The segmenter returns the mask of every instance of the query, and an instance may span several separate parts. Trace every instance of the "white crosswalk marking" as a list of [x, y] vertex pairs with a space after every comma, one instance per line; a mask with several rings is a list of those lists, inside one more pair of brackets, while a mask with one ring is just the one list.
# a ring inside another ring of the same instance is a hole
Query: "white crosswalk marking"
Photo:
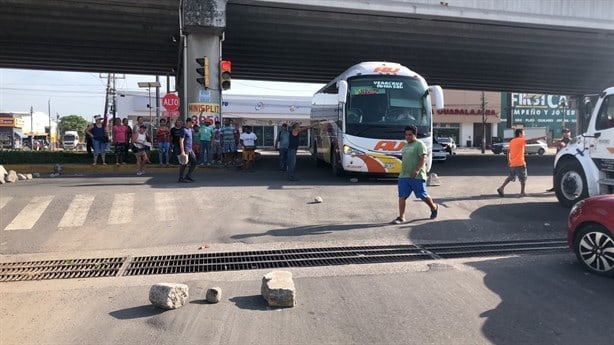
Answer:
[[199, 210], [205, 210], [212, 209], [214, 205], [213, 204], [212, 199], [208, 197], [200, 191], [199, 192], [193, 191], [191, 194], [192, 200], [196, 209]]
[[62, 218], [58, 226], [59, 227], [74, 227], [81, 226], [85, 223], [90, 208], [94, 200], [95, 196], [93, 195], [86, 195], [80, 194], [75, 196], [68, 209]]
[[22, 210], [4, 230], [24, 230], [31, 229], [36, 223], [51, 202], [55, 196], [39, 196], [37, 197], [33, 197], [31, 202]]
[[0, 197], [0, 209], [1, 209], [12, 200], [12, 197]]
[[159, 221], [172, 221], [178, 219], [177, 208], [175, 197], [174, 198], [175, 193], [171, 192], [165, 192], [167, 193], [159, 192], [155, 192], [155, 209], [156, 219]]
[[124, 224], [128, 223], [132, 221], [134, 217], [134, 210], [135, 193], [122, 193], [114, 195], [114, 199], [108, 220], [108, 224], [115, 225], [120, 224]]

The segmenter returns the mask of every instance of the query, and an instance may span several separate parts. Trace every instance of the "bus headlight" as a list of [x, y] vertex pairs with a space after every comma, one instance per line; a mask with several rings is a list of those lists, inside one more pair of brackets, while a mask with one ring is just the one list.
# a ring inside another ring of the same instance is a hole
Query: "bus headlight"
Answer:
[[353, 148], [347, 145], [345, 145], [344, 144], [343, 149], [344, 154], [354, 156], [360, 155], [364, 155], [365, 154], [364, 152]]

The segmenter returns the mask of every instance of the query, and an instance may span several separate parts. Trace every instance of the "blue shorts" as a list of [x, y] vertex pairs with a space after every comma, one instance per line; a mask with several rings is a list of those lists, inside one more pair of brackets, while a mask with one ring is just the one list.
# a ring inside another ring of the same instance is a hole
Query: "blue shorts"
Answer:
[[429, 196], [426, 191], [426, 181], [424, 180], [412, 178], [408, 178], [402, 177], [404, 178], [398, 178], [398, 194], [399, 198], [407, 199], [411, 194], [413, 192], [417, 198], [423, 199]]
[[223, 143], [223, 152], [226, 153], [232, 153], [237, 151], [236, 144], [235, 142], [227, 142], [227, 141]]

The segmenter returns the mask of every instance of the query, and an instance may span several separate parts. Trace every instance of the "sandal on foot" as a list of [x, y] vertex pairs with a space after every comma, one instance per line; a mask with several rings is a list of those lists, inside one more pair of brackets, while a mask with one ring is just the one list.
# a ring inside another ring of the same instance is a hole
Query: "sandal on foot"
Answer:
[[500, 197], [504, 197], [504, 193], [502, 189], [498, 188], [500, 189], [497, 189], [497, 192]]
[[402, 217], [398, 217], [391, 222], [393, 224], [400, 224], [405, 223], [405, 219], [401, 218]]

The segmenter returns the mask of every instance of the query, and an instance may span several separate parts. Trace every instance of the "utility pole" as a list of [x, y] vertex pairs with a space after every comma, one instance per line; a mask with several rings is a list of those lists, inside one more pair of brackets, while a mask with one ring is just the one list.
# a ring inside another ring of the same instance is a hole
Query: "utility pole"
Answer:
[[49, 148], [51, 151], [53, 144], [52, 146], [52, 141], [51, 122], [51, 112], [50, 103], [50, 99], [48, 99], [48, 125], [49, 131], [48, 129], [49, 135]]
[[99, 75], [100, 78], [107, 78], [107, 87], [106, 92], [104, 113], [103, 116], [107, 116], [110, 109], [112, 114], [112, 119], [111, 126], [113, 125], [117, 116], [117, 110], [116, 112], [117, 105], [117, 101], [116, 94], [117, 96], [116, 87], [116, 79], [125, 79], [125, 74], [117, 75], [114, 73], [109, 73], [105, 75], [101, 73]]
[[30, 109], [31, 127], [30, 133], [31, 143], [31, 148], [33, 151], [34, 147], [34, 136], [33, 119], [33, 107], [32, 105]]
[[[158, 124], [159, 126], [160, 116], [160, 86], [156, 86], [156, 122], [155, 126], [152, 124], [151, 123], [153, 129], [153, 127], [157, 128]], [[156, 85], [160, 85], [160, 79], [158, 75], [156, 75], [156, 81], [158, 84]]]
[[59, 113], [56, 112], [56, 145], [56, 149], [59, 148], [60, 141], [59, 136], [59, 122], [60, 117]]
[[486, 123], [485, 106], [486, 108], [485, 96], [484, 91], [482, 91], [481, 96], [481, 103], [482, 123], [482, 138], [481, 151], [483, 155], [485, 153], [486, 143]]

